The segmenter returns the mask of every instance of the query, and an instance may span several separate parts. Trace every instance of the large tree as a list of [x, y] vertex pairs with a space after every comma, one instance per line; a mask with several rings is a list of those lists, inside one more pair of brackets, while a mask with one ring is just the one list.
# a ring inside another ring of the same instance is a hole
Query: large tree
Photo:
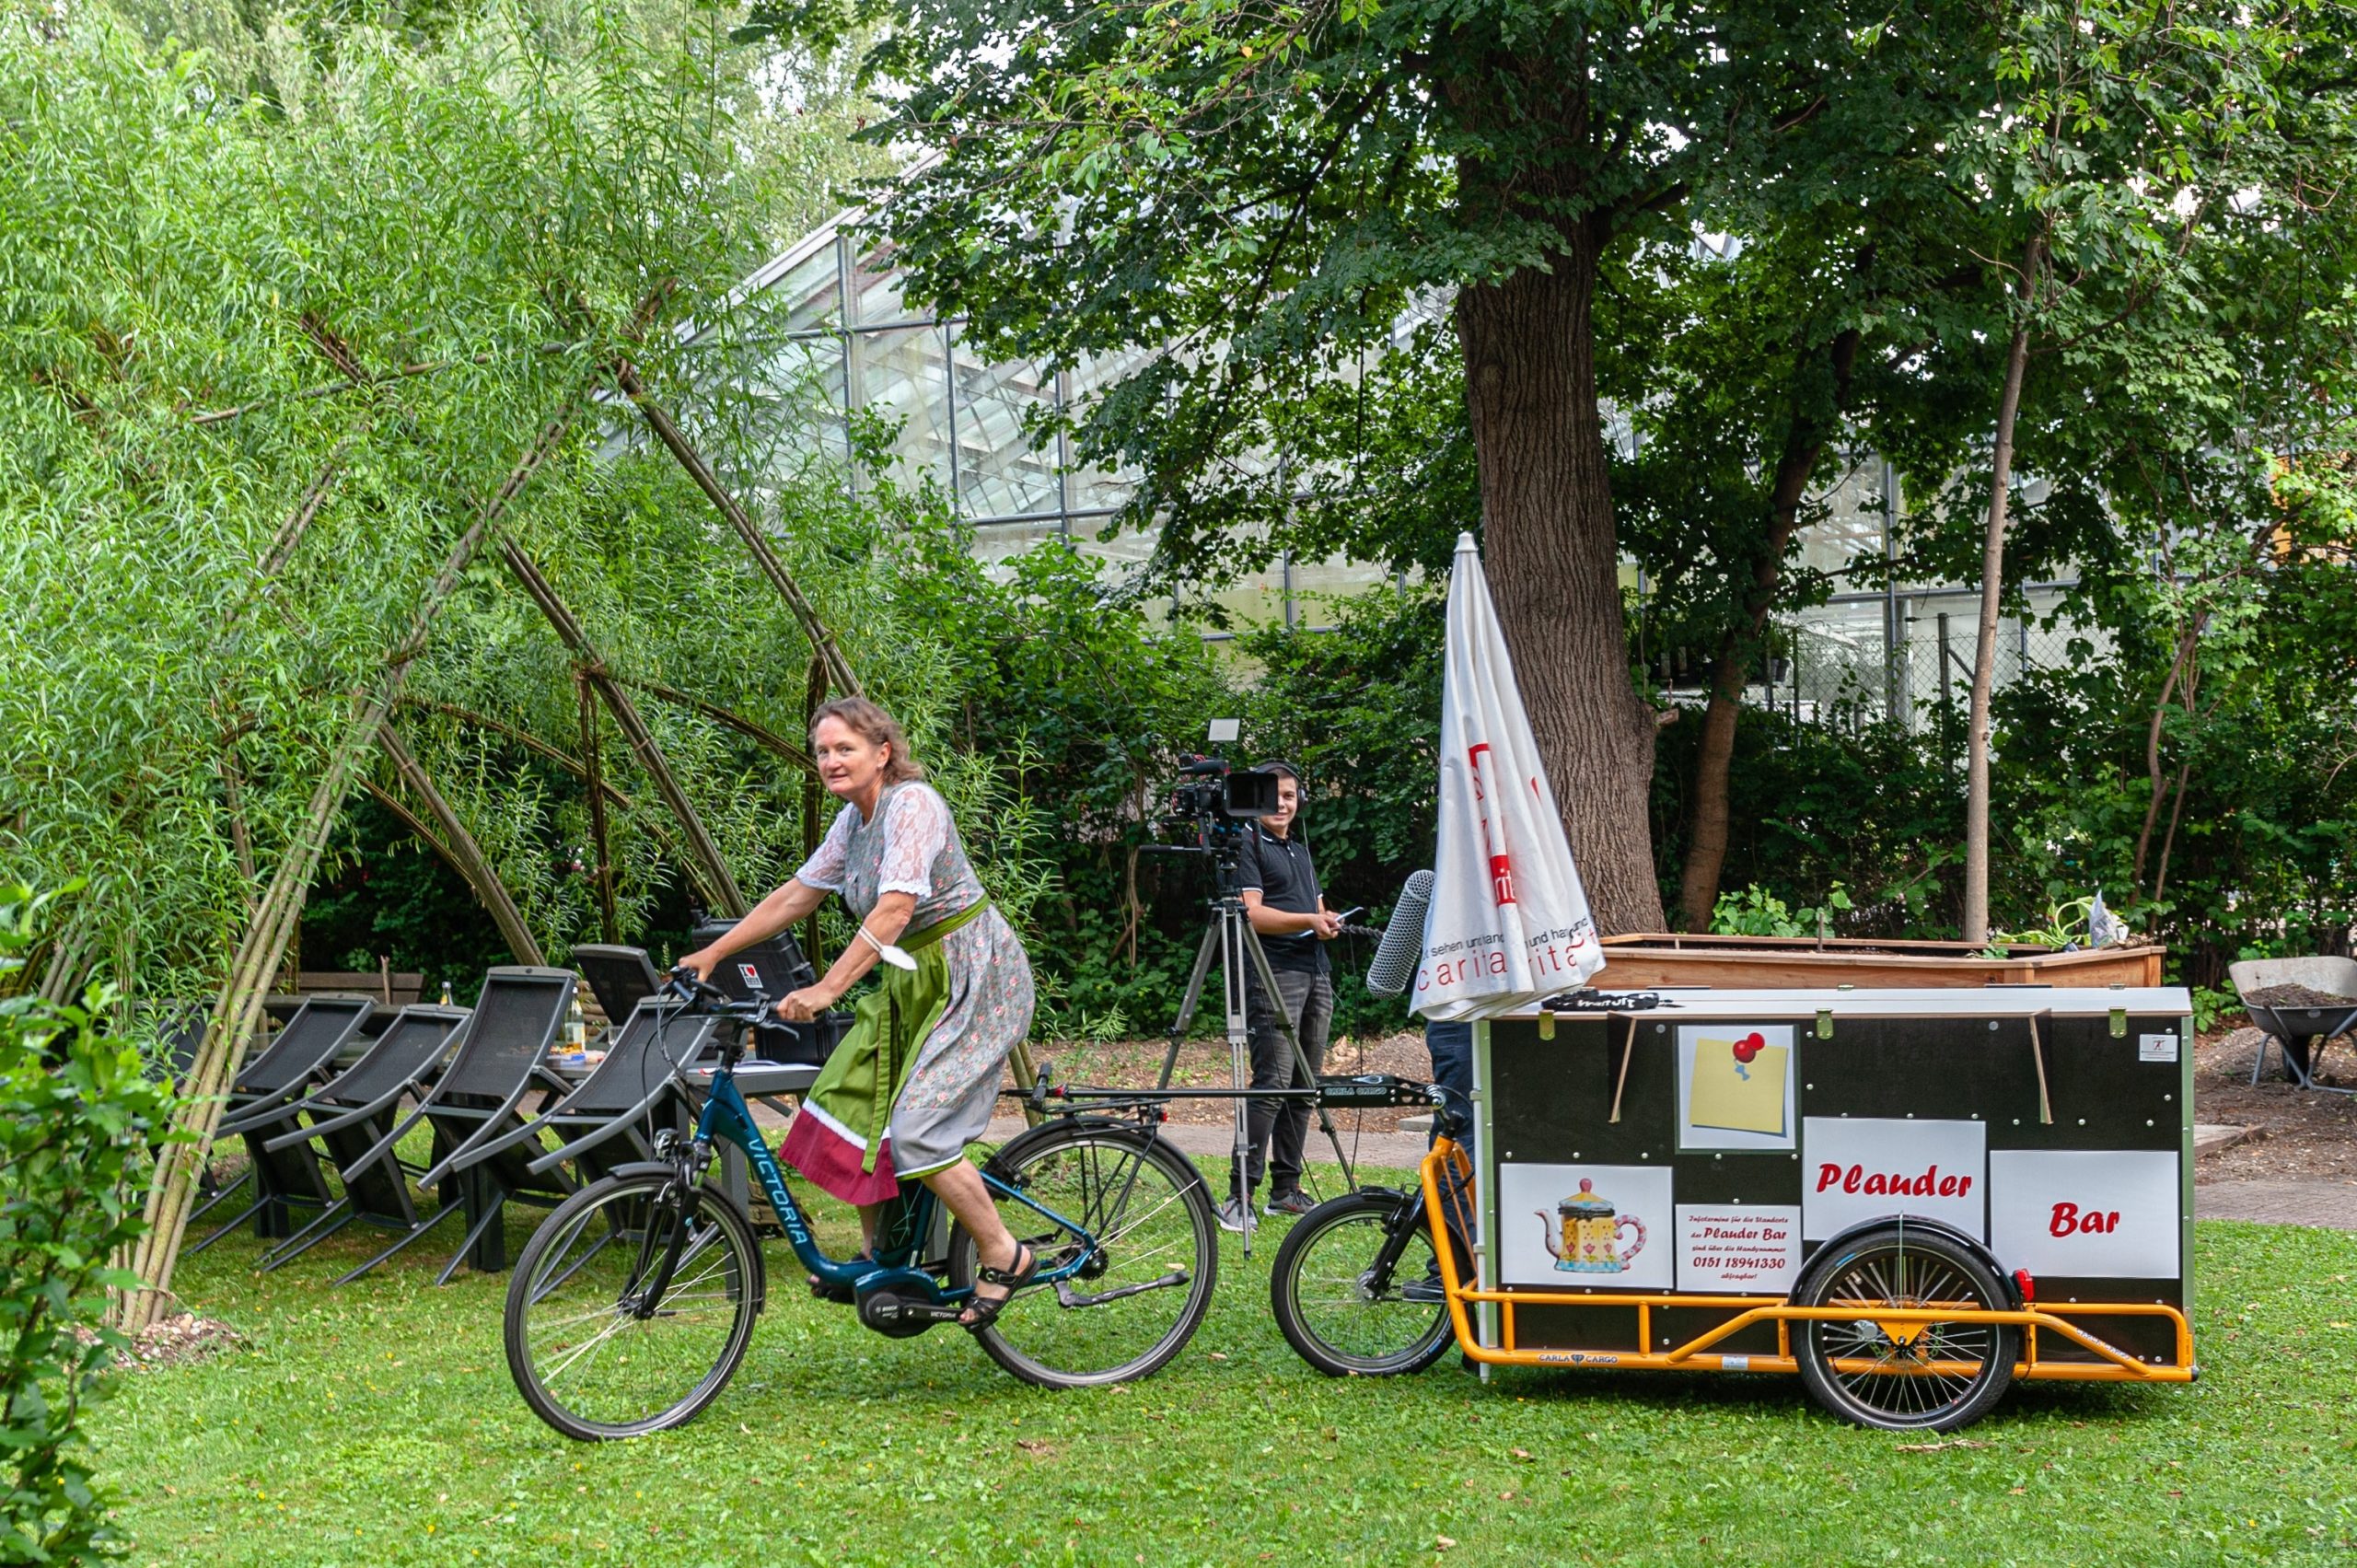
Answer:
[[[1491, 581], [1571, 839], [1604, 930], [1657, 929], [1663, 918], [1646, 819], [1656, 716], [1629, 679], [1620, 557], [1596, 378], [1595, 294], [1608, 256], [1642, 231], [1676, 231], [1682, 204], [1715, 181], [1760, 180], [1824, 110], [1829, 85], [1866, 64], [1841, 6], [1784, 5], [1738, 9], [1506, 1], [1471, 7], [1441, 0], [1306, 6], [1201, 0], [1143, 10], [1082, 1], [905, 0], [870, 64], [900, 87], [888, 135], [936, 156], [897, 185], [882, 215], [915, 294], [942, 302], [994, 351], [1068, 364], [1118, 356], [1127, 372], [1075, 421], [1081, 458], [1141, 472], [1124, 526], [1160, 528], [1159, 563], [1175, 577], [1215, 566], [1237, 518], [1235, 473], [1267, 450], [1277, 413], [1383, 353], [1411, 309], [1447, 311], [1463, 375]], [[823, 3], [756, 6], [756, 24], [825, 33], [863, 13]], [[1293, 481], [1265, 463], [1263, 491]]]

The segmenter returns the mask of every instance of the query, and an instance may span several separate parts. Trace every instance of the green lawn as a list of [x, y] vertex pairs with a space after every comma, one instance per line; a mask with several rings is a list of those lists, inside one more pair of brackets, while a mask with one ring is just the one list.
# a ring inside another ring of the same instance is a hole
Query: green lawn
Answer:
[[1836, 1425], [1782, 1376], [1501, 1372], [1485, 1387], [1448, 1361], [1415, 1379], [1331, 1382], [1306, 1368], [1272, 1328], [1264, 1295], [1273, 1233], [1246, 1264], [1228, 1237], [1215, 1308], [1186, 1355], [1157, 1377], [1126, 1389], [1059, 1395], [1016, 1384], [953, 1330], [891, 1342], [801, 1295], [783, 1244], [772, 1246], [772, 1301], [742, 1373], [719, 1403], [686, 1430], [626, 1445], [573, 1446], [537, 1423], [512, 1391], [499, 1344], [502, 1279], [470, 1274], [435, 1290], [427, 1257], [337, 1291], [324, 1283], [362, 1245], [331, 1242], [274, 1276], [251, 1275], [252, 1241], [229, 1239], [183, 1269], [184, 1297], [250, 1335], [250, 1346], [207, 1364], [131, 1376], [96, 1421], [103, 1458], [139, 1563], [833, 1563], [1764, 1562], [2039, 1563], [2343, 1561], [2356, 1549], [2357, 1236], [2234, 1224], [2198, 1227], [2200, 1383], [2190, 1388], [2021, 1387], [1960, 1446], [1909, 1454], [1901, 1438]]

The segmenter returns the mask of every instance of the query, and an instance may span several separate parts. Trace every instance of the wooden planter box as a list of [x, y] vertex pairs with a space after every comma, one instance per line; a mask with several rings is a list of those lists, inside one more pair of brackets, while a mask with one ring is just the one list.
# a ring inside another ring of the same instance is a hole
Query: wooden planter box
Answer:
[[1982, 957], [1987, 948], [1961, 942], [1794, 938], [1636, 934], [1603, 939], [1608, 963], [1589, 982], [1599, 989], [1635, 990], [1668, 986], [1706, 986], [1726, 989], [1831, 988], [1844, 984], [1881, 988], [1974, 987], [1994, 984], [2046, 984], [2073, 987], [2163, 985], [2163, 947], [2140, 946], [2064, 952], [2027, 946], [2010, 947], [2002, 958]]

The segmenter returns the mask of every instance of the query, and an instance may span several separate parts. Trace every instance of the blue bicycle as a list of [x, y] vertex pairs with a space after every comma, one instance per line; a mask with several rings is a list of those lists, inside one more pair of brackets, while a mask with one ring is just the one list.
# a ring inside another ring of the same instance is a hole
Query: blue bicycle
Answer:
[[[655, 1160], [622, 1166], [568, 1198], [545, 1219], [518, 1257], [506, 1297], [504, 1337], [511, 1372], [528, 1406], [556, 1431], [583, 1441], [638, 1436], [687, 1423], [718, 1397], [743, 1359], [767, 1295], [764, 1260], [750, 1220], [726, 1191], [709, 1182], [720, 1139], [743, 1150], [799, 1261], [832, 1298], [848, 1293], [863, 1325], [892, 1338], [909, 1337], [956, 1318], [971, 1296], [980, 1259], [962, 1225], [940, 1225], [937, 1199], [913, 1181], [886, 1209], [871, 1257], [839, 1259], [826, 1255], [758, 1131], [734, 1078], [745, 1030], [729, 1028], [691, 1136], [658, 1133]], [[1056, 1388], [1108, 1384], [1150, 1376], [1179, 1353], [1207, 1313], [1216, 1279], [1217, 1249], [1212, 1201], [1195, 1167], [1159, 1137], [1165, 1097], [1106, 1094], [1088, 1111], [1062, 1110], [1009, 1141], [981, 1170], [1016, 1233], [1041, 1260], [1039, 1273], [977, 1337], [987, 1354], [1019, 1378]], [[766, 998], [735, 1002], [688, 976], [675, 975], [667, 989], [689, 1009], [749, 1024], [766, 1015]], [[1046, 1109], [1046, 1072], [1030, 1102]], [[683, 1092], [696, 1087], [675, 1067]]]

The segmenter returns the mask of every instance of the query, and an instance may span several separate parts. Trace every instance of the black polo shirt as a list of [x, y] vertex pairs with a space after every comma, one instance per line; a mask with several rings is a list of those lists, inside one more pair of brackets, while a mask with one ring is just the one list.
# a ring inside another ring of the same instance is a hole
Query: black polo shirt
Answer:
[[[1311, 914], [1318, 912], [1322, 892], [1308, 846], [1296, 836], [1278, 839], [1255, 821], [1248, 831], [1239, 862], [1241, 889], [1260, 891], [1266, 907], [1292, 913]], [[1329, 971], [1325, 945], [1312, 933], [1260, 936], [1272, 970], [1317, 974]]]

